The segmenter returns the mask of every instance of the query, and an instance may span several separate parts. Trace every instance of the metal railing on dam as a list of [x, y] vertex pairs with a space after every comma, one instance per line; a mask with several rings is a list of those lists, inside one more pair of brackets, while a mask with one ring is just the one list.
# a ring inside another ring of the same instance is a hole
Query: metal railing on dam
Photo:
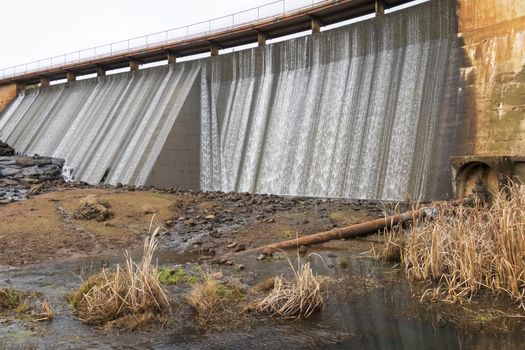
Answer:
[[133, 59], [142, 64], [166, 60], [166, 54], [171, 54], [176, 58], [210, 51], [210, 46], [221, 49], [257, 42], [261, 35], [265, 38], [273, 38], [311, 29], [313, 20], [320, 26], [335, 23], [412, 1], [413, 0], [279, 0], [239, 12], [197, 23], [94, 47], [5, 68], [0, 70], [0, 84], [18, 82], [24, 84], [33, 84], [41, 82], [41, 79], [54, 80], [66, 78], [68, 73], [78, 75], [97, 73], [99, 69], [108, 70], [127, 67]]
[[386, 15], [334, 29], [220, 56], [194, 60], [22, 91], [0, 114], [0, 138], [22, 153], [46, 155], [66, 159], [65, 168], [73, 179], [90, 183], [123, 184], [241, 192], [369, 199], [403, 200], [408, 192], [415, 199], [433, 199], [443, 197], [450, 186], [448, 155], [452, 154], [462, 128], [457, 123], [455, 109], [459, 89], [453, 74], [458, 69], [453, 58], [461, 42], [457, 36], [455, 0], [430, 2]]

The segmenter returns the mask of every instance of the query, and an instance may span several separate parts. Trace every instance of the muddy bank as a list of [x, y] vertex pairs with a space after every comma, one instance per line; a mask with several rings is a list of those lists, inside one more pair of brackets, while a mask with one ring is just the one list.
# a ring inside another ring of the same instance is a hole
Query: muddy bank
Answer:
[[[386, 212], [391, 210], [390, 206], [375, 202], [334, 199], [301, 198], [214, 192], [209, 193], [195, 192], [146, 190], [125, 187], [119, 188], [80, 188], [68, 184], [59, 186], [49, 186], [43, 189], [44, 193], [27, 200], [0, 206], [0, 213], [3, 223], [0, 227], [0, 264], [7, 265], [30, 264], [53, 260], [104, 253], [116, 249], [129, 248], [141, 243], [153, 215], [156, 224], [161, 226], [165, 245], [179, 252], [191, 252], [210, 257], [226, 252], [247, 249], [280, 240], [292, 238], [332, 228], [356, 223], [384, 216]], [[84, 219], [75, 215], [83, 200], [89, 196], [94, 196], [107, 203], [111, 216], [101, 221]]]
[[[348, 240], [337, 240], [287, 253], [278, 253], [260, 260], [253, 254], [235, 256], [226, 264], [216, 265], [217, 257], [224, 254], [381, 217], [394, 211], [395, 204], [337, 199], [305, 198], [229, 193], [144, 189], [122, 186], [110, 188], [68, 184], [48, 184], [41, 194], [22, 201], [1, 206], [0, 245], [0, 287], [17, 289], [27, 293], [37, 293], [50, 302], [54, 316], [52, 321], [37, 322], [0, 314], [0, 344], [2, 348], [100, 348], [117, 347], [133, 349], [277, 348], [285, 346], [292, 349], [315, 348], [343, 349], [351, 347], [374, 349], [429, 349], [458, 348], [515, 349], [523, 343], [522, 321], [505, 300], [482, 300], [472, 305], [448, 305], [420, 302], [418, 297], [428, 286], [413, 286], [398, 266], [375, 259], [371, 252], [372, 245], [384, 243], [381, 235]], [[154, 224], [161, 227], [161, 241], [155, 259], [164, 270], [173, 272], [166, 287], [175, 301], [168, 319], [133, 332], [113, 330], [87, 325], [74, 317], [68, 299], [84, 278], [123, 261], [124, 250], [129, 250], [133, 256], [140, 258], [143, 240], [154, 215]], [[329, 277], [332, 282], [325, 287], [325, 308], [305, 320], [284, 320], [251, 313], [234, 316], [204, 327], [188, 303], [186, 296], [191, 287], [193, 273], [209, 268], [219, 271], [221, 284], [234, 283], [250, 295], [252, 289], [273, 276], [291, 277], [290, 262], [295, 265], [298, 259], [310, 262], [316, 273]], [[111, 214], [101, 216], [81, 215], [79, 209], [86, 204]]]

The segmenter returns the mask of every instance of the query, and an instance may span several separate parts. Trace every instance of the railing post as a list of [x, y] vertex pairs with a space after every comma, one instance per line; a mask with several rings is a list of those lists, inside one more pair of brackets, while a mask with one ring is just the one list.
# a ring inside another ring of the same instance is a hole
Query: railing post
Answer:
[[375, 0], [375, 13], [376, 17], [379, 16], [384, 15], [384, 13], [385, 7], [383, 2], [381, 1], [383, 0]]

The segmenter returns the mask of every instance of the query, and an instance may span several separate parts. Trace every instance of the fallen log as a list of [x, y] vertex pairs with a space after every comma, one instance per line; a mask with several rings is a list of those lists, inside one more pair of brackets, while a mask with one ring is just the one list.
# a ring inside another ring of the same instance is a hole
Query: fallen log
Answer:
[[417, 210], [391, 216], [345, 227], [340, 228], [336, 228], [326, 231], [289, 240], [271, 244], [264, 246], [246, 250], [235, 254], [261, 253], [268, 254], [279, 250], [283, 250], [321, 243], [336, 239], [348, 238], [375, 233], [381, 230], [390, 228], [403, 223], [430, 215], [432, 208], [422, 208]]
[[[336, 228], [326, 231], [293, 239], [246, 250], [231, 254], [225, 255], [227, 256], [254, 253], [270, 254], [276, 251], [290, 249], [315, 244], [322, 243], [336, 239], [348, 238], [376, 233], [382, 230], [391, 228], [400, 224], [405, 223], [425, 217], [433, 217], [436, 213], [437, 209], [433, 207], [422, 207], [422, 208], [362, 223], [340, 228]], [[465, 198], [452, 202], [453, 205], [458, 205], [465, 202]]]

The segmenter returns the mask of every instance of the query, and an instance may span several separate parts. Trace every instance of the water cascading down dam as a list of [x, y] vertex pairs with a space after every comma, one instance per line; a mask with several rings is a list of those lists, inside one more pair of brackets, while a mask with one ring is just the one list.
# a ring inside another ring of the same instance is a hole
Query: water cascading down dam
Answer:
[[312, 35], [261, 47], [213, 57], [27, 90], [21, 93], [0, 115], [0, 137], [20, 152], [65, 158], [67, 169], [73, 169], [74, 179], [95, 184], [101, 182], [228, 191], [243, 191], [276, 194], [401, 200], [408, 196], [429, 200], [450, 195], [449, 160], [457, 136], [455, 128], [445, 127], [455, 117], [451, 111], [455, 97], [449, 93], [455, 61], [452, 57], [457, 38], [456, 8], [454, 1], [433, 1], [380, 17]]

